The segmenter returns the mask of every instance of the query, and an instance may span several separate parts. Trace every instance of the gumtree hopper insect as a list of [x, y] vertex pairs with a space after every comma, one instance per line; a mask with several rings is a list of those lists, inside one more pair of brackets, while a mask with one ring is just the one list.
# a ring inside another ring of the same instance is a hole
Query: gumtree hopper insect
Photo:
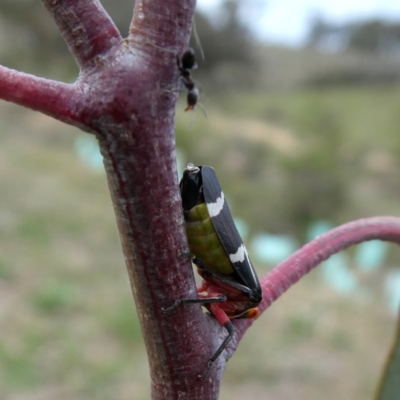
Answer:
[[257, 306], [262, 301], [262, 291], [259, 281], [242, 240], [235, 225], [227, 203], [214, 170], [208, 166], [196, 166], [189, 164], [184, 172], [180, 185], [182, 202], [190, 253], [185, 253], [197, 267], [198, 273], [204, 279], [198, 290], [199, 297], [195, 299], [180, 299], [164, 311], [171, 311], [181, 304], [192, 303], [199, 303], [209, 310], [228, 332], [227, 336], [209, 360], [207, 367], [201, 378], [206, 379], [213, 364], [227, 346], [233, 335], [234, 327], [231, 320], [238, 318], [255, 318], [258, 314]]

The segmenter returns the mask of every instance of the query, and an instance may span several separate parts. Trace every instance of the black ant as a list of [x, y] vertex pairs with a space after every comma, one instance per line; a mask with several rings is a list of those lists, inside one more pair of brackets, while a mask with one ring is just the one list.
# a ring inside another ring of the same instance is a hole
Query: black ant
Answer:
[[180, 71], [180, 76], [184, 85], [188, 91], [187, 98], [187, 106], [185, 111], [193, 110], [197, 103], [200, 94], [198, 89], [193, 81], [190, 76], [191, 70], [197, 68], [194, 49], [188, 48], [183, 54], [181, 58], [177, 57], [177, 64]]

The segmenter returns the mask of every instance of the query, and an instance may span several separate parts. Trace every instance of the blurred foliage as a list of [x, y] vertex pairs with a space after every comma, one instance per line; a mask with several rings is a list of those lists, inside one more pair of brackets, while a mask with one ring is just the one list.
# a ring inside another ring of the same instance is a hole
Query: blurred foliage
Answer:
[[[2, 64], [16, 69], [60, 79], [74, 80], [78, 72], [74, 59], [70, 54], [65, 43], [60, 35], [54, 22], [49, 16], [46, 9], [36, 0], [3, 0], [0, 4], [0, 30], [2, 39], [0, 39], [0, 55]], [[120, 0], [116, 2], [112, 0], [102, 0], [101, 2], [110, 14], [120, 31], [126, 37], [131, 19], [134, 1], [130, 0]]]
[[0, 55], [2, 64], [12, 68], [41, 75], [48, 75], [60, 78], [70, 77], [77, 74], [77, 70], [74, 61], [69, 53], [66, 45], [60, 35], [54, 22], [37, 0], [3, 0], [0, 4]]
[[[236, 1], [230, 1], [228, 0], [223, 3], [222, 10], [220, 11], [221, 17], [218, 24], [212, 22], [205, 15], [196, 12], [194, 29], [196, 29], [200, 42], [198, 43], [196, 39], [196, 35], [192, 34], [191, 41], [191, 46], [196, 49], [198, 63], [200, 67], [195, 73], [196, 77], [202, 82], [206, 82], [206, 87], [212, 87], [212, 90], [235, 88], [247, 89], [255, 85], [258, 65], [254, 56], [254, 40], [251, 36], [249, 30], [240, 22], [238, 12], [240, 4]], [[206, 59], [202, 60], [201, 54], [203, 50]]]
[[363, 60], [357, 68], [344, 64], [339, 68], [335, 70], [320, 71], [316, 76], [309, 78], [308, 83], [315, 85], [324, 85], [351, 84], [391, 83], [400, 81], [399, 57], [400, 53], [400, 22], [391, 22], [375, 19], [361, 21], [357, 20], [344, 23], [335, 23], [327, 21], [321, 15], [317, 14], [311, 20], [308, 38], [308, 46], [317, 50], [353, 54]]
[[358, 20], [345, 23], [333, 23], [326, 20], [321, 16], [317, 14], [312, 20], [308, 37], [308, 45], [318, 48], [327, 48], [330, 46], [334, 49], [342, 49], [355, 50], [374, 53], [399, 54], [400, 48], [400, 22], [388, 22], [378, 19], [373, 19], [361, 21]]
[[[216, 169], [234, 213], [249, 222], [252, 233], [263, 231], [292, 234], [304, 241], [309, 223], [319, 220], [330, 220], [337, 224], [360, 217], [378, 214], [398, 214], [397, 205], [389, 200], [400, 196], [400, 188], [396, 172], [400, 164], [398, 132], [399, 115], [396, 111], [400, 106], [399, 89], [338, 89], [332, 90], [309, 90], [292, 93], [275, 93], [271, 95], [238, 93], [234, 95], [214, 97], [214, 107], [208, 107], [209, 120], [202, 120], [198, 115], [195, 129], [187, 131], [187, 126], [178, 125], [177, 136], [178, 145], [186, 156], [186, 160], [196, 163], [213, 165]], [[226, 117], [220, 116], [221, 109]]]

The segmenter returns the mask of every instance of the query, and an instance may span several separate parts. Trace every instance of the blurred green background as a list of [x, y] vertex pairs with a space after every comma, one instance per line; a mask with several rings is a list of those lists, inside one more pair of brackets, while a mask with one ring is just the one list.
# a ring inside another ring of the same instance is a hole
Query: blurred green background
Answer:
[[[195, 22], [206, 58], [193, 73], [202, 91], [201, 102], [209, 115], [207, 119], [198, 107], [194, 113], [184, 113], [186, 95], [182, 93], [177, 112], [177, 143], [181, 168], [188, 162], [214, 166], [234, 214], [238, 218], [259, 274], [264, 275], [277, 261], [324, 229], [359, 218], [377, 215], [399, 215], [400, 86], [399, 23], [370, 20], [338, 25], [316, 18], [310, 26], [309, 38], [302, 47], [292, 48], [258, 42], [240, 19], [239, 3], [227, 2], [223, 11], [225, 18], [218, 26], [199, 13]], [[92, 137], [40, 114], [1, 101], [0, 114], [0, 398], [9, 400], [60, 399], [149, 399], [150, 384], [146, 355], [130, 290], [109, 193]], [[353, 248], [303, 279], [265, 313], [251, 328], [228, 365], [220, 392], [222, 400], [252, 399], [362, 400], [371, 398], [394, 333], [394, 293], [399, 292], [400, 251], [393, 245], [386, 247]], [[78, 71], [46, 10], [35, 0], [3, 0], [0, 5], [0, 64], [23, 71], [73, 83]], [[125, 36], [129, 25], [132, 1], [102, 1]], [[345, 39], [343, 47], [331, 50], [332, 35]], [[200, 55], [197, 42], [192, 44]]]

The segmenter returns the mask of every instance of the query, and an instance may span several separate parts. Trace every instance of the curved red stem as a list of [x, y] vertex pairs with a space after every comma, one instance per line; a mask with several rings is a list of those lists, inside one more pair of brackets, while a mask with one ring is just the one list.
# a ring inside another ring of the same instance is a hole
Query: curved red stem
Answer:
[[[361, 219], [340, 226], [318, 237], [304, 246], [268, 273], [261, 279], [261, 283], [263, 290], [263, 300], [259, 307], [260, 313], [264, 312], [267, 308], [295, 283], [312, 269], [334, 254], [351, 246], [362, 242], [377, 239], [396, 243], [400, 243], [400, 218], [383, 216]], [[242, 320], [235, 323], [238, 333], [235, 339], [235, 345], [239, 342], [245, 332], [252, 324], [255, 320]]]

